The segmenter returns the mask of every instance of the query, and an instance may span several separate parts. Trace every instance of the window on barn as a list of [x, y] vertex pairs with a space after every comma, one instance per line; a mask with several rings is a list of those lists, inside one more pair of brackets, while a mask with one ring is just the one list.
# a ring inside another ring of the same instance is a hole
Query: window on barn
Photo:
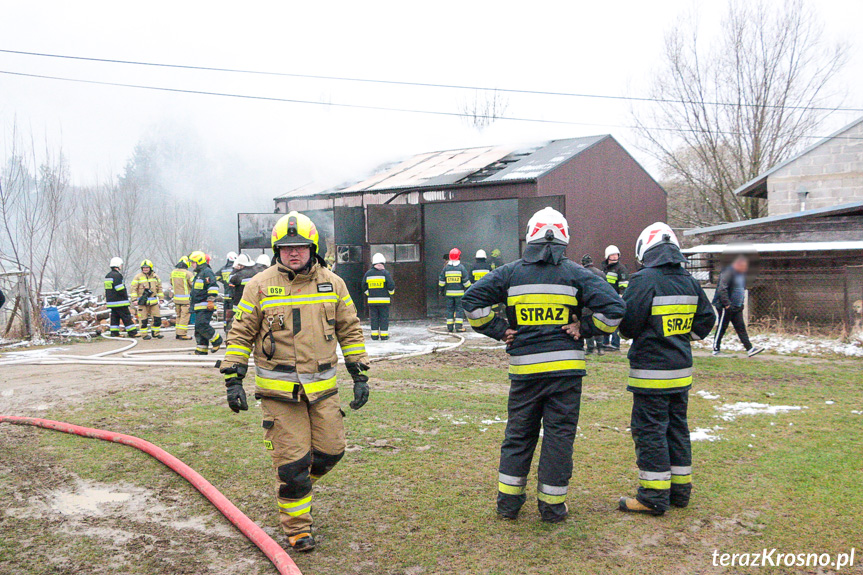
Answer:
[[395, 244], [395, 262], [416, 262], [420, 261], [420, 255], [419, 244]]
[[370, 252], [372, 256], [377, 253], [381, 253], [385, 257], [387, 262], [391, 262], [395, 261], [395, 248], [394, 244], [375, 244], [370, 246]]
[[357, 245], [341, 245], [337, 247], [337, 263], [362, 263], [362, 247]]

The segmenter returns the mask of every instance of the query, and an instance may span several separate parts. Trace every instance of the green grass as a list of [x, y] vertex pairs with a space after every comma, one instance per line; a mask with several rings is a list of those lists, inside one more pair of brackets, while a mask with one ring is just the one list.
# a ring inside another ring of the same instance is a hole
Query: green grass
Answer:
[[[690, 427], [721, 427], [722, 441], [694, 443], [693, 505], [658, 518], [624, 515], [615, 511], [617, 497], [636, 489], [633, 443], [627, 431], [631, 399], [625, 390], [626, 358], [612, 355], [589, 363], [569, 499], [571, 519], [553, 527], [540, 523], [535, 505], [535, 468], [528, 489], [529, 499], [517, 523], [499, 522], [494, 515], [498, 450], [505, 426], [481, 422], [506, 417], [506, 382], [501, 351], [469, 350], [456, 354], [374, 365], [371, 401], [361, 412], [351, 412], [345, 404], [349, 451], [337, 469], [318, 484], [315, 514], [321, 549], [296, 561], [306, 574], [460, 573], [710, 573], [712, 551], [743, 553], [774, 546], [785, 552], [843, 553], [861, 545], [863, 498], [863, 416], [850, 413], [863, 408], [863, 362], [823, 362], [801, 365], [787, 361], [698, 358], [695, 388], [720, 394], [718, 402], [691, 396]], [[97, 395], [92, 403], [44, 416], [129, 433], [157, 443], [199, 471], [259, 525], [275, 529], [274, 474], [261, 442], [260, 409], [234, 416], [225, 406], [222, 387], [213, 373], [184, 369], [146, 391]], [[129, 552], [114, 565], [99, 558], [107, 540], [83, 533], [58, 538], [56, 518], [24, 519], [0, 515], [0, 573], [200, 573], [221, 572], [270, 573], [274, 570], [242, 541], [202, 537], [178, 545], [170, 540], [158, 547], [158, 532], [143, 539], [145, 553]], [[209, 504], [164, 467], [131, 448], [41, 430], [19, 429], [0, 435], [0, 498], [19, 507], [70, 480], [36, 489], [31, 478], [47, 474], [28, 467], [42, 461], [57, 478], [73, 473], [88, 481], [139, 485], [175, 502], [190, 516], [212, 516]], [[806, 406], [804, 410], [776, 415], [739, 416], [733, 423], [717, 420], [715, 406], [739, 401]], [[48, 563], [50, 545], [60, 545], [64, 559], [59, 565]], [[341, 401], [351, 400], [346, 376]], [[28, 477], [15, 471], [27, 467]]]

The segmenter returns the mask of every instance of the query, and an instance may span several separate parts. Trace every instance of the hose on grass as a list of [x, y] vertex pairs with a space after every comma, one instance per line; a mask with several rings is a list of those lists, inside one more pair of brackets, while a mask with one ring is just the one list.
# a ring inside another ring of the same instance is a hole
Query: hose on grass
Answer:
[[137, 437], [114, 432], [84, 427], [67, 423], [37, 418], [0, 415], [0, 423], [33, 426], [121, 444], [136, 448], [155, 458], [182, 477], [203, 495], [236, 527], [267, 556], [281, 575], [303, 575], [299, 569], [283, 548], [242, 512], [200, 474], [174, 456], [153, 444]]

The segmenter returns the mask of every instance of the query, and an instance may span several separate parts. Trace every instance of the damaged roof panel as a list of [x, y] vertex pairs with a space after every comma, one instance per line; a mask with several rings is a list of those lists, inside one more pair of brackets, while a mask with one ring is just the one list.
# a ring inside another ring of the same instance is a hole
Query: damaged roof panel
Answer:
[[580, 153], [607, 137], [607, 135], [594, 136], [553, 141], [541, 147], [526, 157], [485, 179], [484, 181], [497, 181], [535, 179], [549, 172]]

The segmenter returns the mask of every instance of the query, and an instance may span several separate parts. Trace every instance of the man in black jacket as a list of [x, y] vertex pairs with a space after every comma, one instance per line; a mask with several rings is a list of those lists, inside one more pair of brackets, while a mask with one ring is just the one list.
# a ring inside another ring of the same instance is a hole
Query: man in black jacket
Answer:
[[[510, 359], [509, 376], [511, 383], [508, 404], [508, 419], [500, 458], [497, 506], [499, 517], [515, 520], [526, 499], [527, 476], [542, 427], [544, 433], [538, 473], [538, 507], [543, 521], [555, 523], [565, 519], [568, 511], [565, 501], [572, 470], [573, 443], [576, 434], [585, 364], [581, 335], [588, 337], [615, 330], [624, 313], [624, 302], [605, 281], [565, 257], [569, 236], [568, 225], [562, 214], [549, 207], [536, 213], [529, 221], [523, 258], [496, 269], [468, 289], [462, 300], [470, 325], [478, 332], [506, 343]], [[498, 316], [491, 309], [497, 303], [506, 304], [506, 320]], [[585, 306], [594, 311], [590, 321], [581, 315]]]
[[105, 277], [104, 282], [106, 305], [110, 310], [109, 328], [111, 336], [120, 337], [120, 328], [121, 322], [127, 334], [131, 337], [137, 337], [138, 332], [130, 311], [130, 301], [121, 272], [123, 261], [120, 257], [115, 257], [110, 260], [110, 270]]
[[643, 230], [636, 244], [636, 255], [644, 268], [631, 276], [629, 286], [622, 297], [626, 303], [626, 313], [620, 325], [621, 335], [633, 340], [628, 355], [630, 370], [627, 390], [633, 393], [631, 430], [635, 445], [640, 484], [636, 498], [620, 498], [619, 507], [620, 511], [662, 515], [670, 505], [685, 507], [689, 501], [691, 489], [691, 449], [687, 415], [688, 394], [692, 381], [692, 367], [691, 340], [706, 338], [716, 321], [708, 298], [698, 283], [682, 266], [685, 261], [674, 233], [666, 224], [658, 222]]
[[[602, 271], [605, 275], [607, 281], [615, 290], [618, 294], [622, 295], [627, 287], [629, 282], [629, 274], [627, 268], [620, 260], [620, 252], [616, 245], [608, 245], [605, 251], [605, 259], [602, 265]], [[620, 336], [616, 329], [614, 333], [606, 335], [603, 342], [606, 350], [615, 352], [620, 350]]]
[[762, 347], [754, 347], [750, 341], [743, 313], [745, 301], [746, 285], [746, 274], [748, 270], [748, 259], [742, 255], [738, 255], [731, 264], [725, 267], [720, 274], [712, 303], [716, 307], [719, 323], [715, 333], [712, 352], [714, 356], [720, 355], [720, 349], [721, 341], [730, 322], [733, 326], [749, 357], [756, 355], [764, 351]]

